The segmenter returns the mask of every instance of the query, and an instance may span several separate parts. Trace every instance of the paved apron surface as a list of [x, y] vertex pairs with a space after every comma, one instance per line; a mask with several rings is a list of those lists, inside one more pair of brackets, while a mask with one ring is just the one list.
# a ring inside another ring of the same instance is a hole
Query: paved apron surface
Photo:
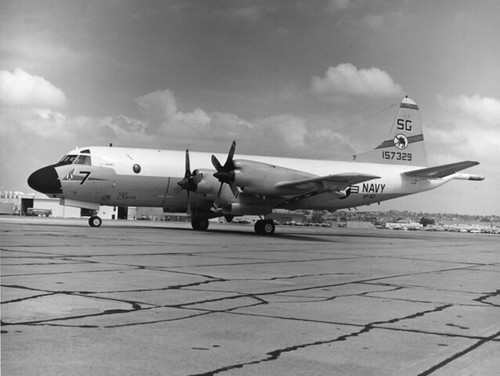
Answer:
[[48, 375], [429, 375], [497, 375], [500, 365], [500, 236], [491, 235], [279, 227], [274, 237], [258, 237], [251, 226], [214, 224], [208, 232], [194, 232], [185, 224], [105, 222], [101, 228], [89, 228], [84, 221], [1, 219], [2, 374], [13, 376]]

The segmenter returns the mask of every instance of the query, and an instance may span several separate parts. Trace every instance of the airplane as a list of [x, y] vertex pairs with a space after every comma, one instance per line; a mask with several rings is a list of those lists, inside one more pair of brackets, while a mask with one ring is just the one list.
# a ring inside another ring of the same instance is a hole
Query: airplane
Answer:
[[[100, 205], [114, 206], [161, 207], [166, 212], [188, 212], [193, 230], [208, 230], [209, 219], [223, 216], [230, 222], [235, 216], [257, 215], [261, 218], [255, 223], [255, 233], [262, 235], [273, 235], [276, 225], [270, 217], [273, 209], [337, 210], [371, 204], [434, 189], [454, 179], [478, 181], [483, 180], [482, 176], [458, 173], [480, 163], [473, 161], [465, 161], [431, 167], [427, 165], [423, 131], [418, 106], [414, 101], [406, 96], [402, 101], [389, 133], [378, 146], [371, 150], [354, 156], [352, 161], [338, 161], [242, 155], [235, 158], [236, 142], [232, 143], [227, 156], [198, 152], [95, 146], [78, 148], [71, 151], [58, 162], [35, 171], [28, 177], [28, 185], [33, 189], [54, 198], [60, 198], [60, 204], [88, 209], [92, 212], [88, 225], [99, 228], [102, 222], [98, 214]], [[197, 167], [191, 172], [191, 166]]]

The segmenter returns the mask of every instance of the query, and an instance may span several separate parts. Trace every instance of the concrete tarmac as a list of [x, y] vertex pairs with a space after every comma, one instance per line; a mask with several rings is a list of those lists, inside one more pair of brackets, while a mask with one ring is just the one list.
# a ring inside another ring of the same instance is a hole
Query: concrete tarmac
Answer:
[[8, 376], [55, 375], [446, 375], [497, 375], [500, 365], [500, 236], [488, 235], [319, 228], [278, 227], [273, 237], [257, 236], [251, 226], [211, 224], [209, 232], [195, 232], [186, 224], [104, 221], [102, 228], [89, 228], [85, 220], [21, 219], [1, 219], [1, 372]]

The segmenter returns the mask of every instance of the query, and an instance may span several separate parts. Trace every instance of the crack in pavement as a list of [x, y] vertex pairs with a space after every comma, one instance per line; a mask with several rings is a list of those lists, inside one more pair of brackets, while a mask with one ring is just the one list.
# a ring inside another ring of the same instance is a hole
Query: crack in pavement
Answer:
[[496, 291], [491, 293], [487, 293], [478, 298], [474, 299], [474, 301], [481, 302], [479, 303], [490, 305], [494, 307], [500, 307], [500, 304], [496, 304], [491, 302], [487, 302], [486, 300], [492, 297], [495, 297], [500, 295], [500, 290], [496, 290]]
[[469, 353], [488, 342], [495, 340], [498, 337], [500, 337], [500, 330], [494, 334], [485, 338], [479, 339], [476, 343], [457, 353], [437, 364], [433, 366], [427, 370], [423, 372], [418, 374], [417, 376], [427, 376], [438, 370], [442, 368], [453, 361], [458, 359], [463, 356]]
[[[13, 323], [1, 323], [4, 325], [32, 325], [55, 321], [59, 321], [114, 314], [115, 313], [129, 313], [141, 310], [161, 307], [170, 308], [190, 309], [200, 311], [209, 312], [230, 312], [227, 310], [211, 310], [191, 307], [197, 305], [220, 302], [244, 298], [251, 298], [259, 301], [258, 305], [268, 303], [262, 298], [265, 296], [271, 296], [278, 295], [285, 296], [290, 293], [329, 288], [355, 284], [367, 284], [384, 285], [381, 281], [376, 284], [374, 282], [402, 276], [410, 276], [431, 273], [430, 271], [394, 275], [330, 284], [290, 289], [276, 290], [268, 292], [256, 293], [230, 292], [222, 290], [207, 290], [209, 291], [236, 294], [229, 296], [182, 303], [171, 305], [153, 305], [143, 302], [137, 303], [126, 300], [99, 297], [99, 294], [104, 294], [134, 292], [146, 292], [187, 289], [201, 286], [220, 282], [264, 280], [276, 280], [282, 277], [275, 277], [264, 279], [232, 279], [230, 280], [204, 274], [181, 272], [162, 269], [162, 271], [199, 276], [205, 278], [210, 278], [210, 280], [148, 289], [120, 290], [106, 291], [54, 291], [38, 289], [15, 285], [10, 285], [4, 284], [1, 286], [25, 289], [45, 293], [37, 296], [23, 298], [19, 301], [34, 299], [45, 296], [59, 294], [77, 296], [90, 296], [94, 298], [125, 303], [140, 306], [129, 310], [122, 310], [118, 311], [114, 310], [86, 315]], [[378, 298], [367, 295], [378, 291], [366, 291], [368, 292], [339, 295], [325, 298], [319, 298], [313, 301], [328, 301], [344, 296], [365, 296], [371, 298]], [[484, 300], [499, 293], [497, 292], [485, 295], [474, 300], [488, 304]], [[390, 287], [395, 291], [406, 287], [389, 284], [385, 284]], [[467, 269], [471, 266], [460, 268], [450, 268], [431, 272], [433, 273], [445, 270]], [[284, 277], [283, 279], [289, 279], [300, 278], [301, 275]], [[149, 267], [140, 266], [135, 268], [143, 269], [144, 268], [149, 269]], [[321, 273], [318, 275], [327, 275], [336, 273]], [[230, 310], [235, 310], [242, 307], [237, 306]], [[151, 307], [142, 308], [140, 304]], [[150, 270], [157, 270], [160, 268], [154, 267]], [[13, 301], [1, 303], [4, 304], [12, 303]], [[337, 324], [351, 325], [353, 324], [339, 323]], [[142, 323], [135, 323], [132, 325], [139, 325]], [[132, 268], [132, 264], [126, 266]], [[312, 276], [311, 273], [306, 276]], [[126, 326], [127, 324], [118, 326]], [[408, 300], [414, 302], [414, 300]]]
[[[5, 322], [4, 320], [0, 320], [1, 326], [18, 326], [20, 325], [29, 326], [49, 323], [53, 322], [64, 321], [109, 315], [120, 313], [128, 313], [156, 308], [155, 306], [147, 307], [143, 307], [138, 303], [131, 301], [99, 297], [91, 297], [95, 299], [118, 302], [131, 305], [131, 309], [104, 309], [103, 311], [95, 313], [89, 313], [81, 315], [66, 316], [62, 317], [49, 318], [37, 320], [22, 321], [14, 322]], [[63, 295], [72, 296], [86, 296], [81, 294], [72, 292], [54, 292], [56, 293], [40, 295], [30, 298], [33, 299], [37, 299], [42, 297]], [[27, 298], [22, 300], [28, 300]]]
[[192, 374], [189, 376], [210, 376], [229, 371], [235, 369], [239, 369], [247, 366], [254, 365], [277, 360], [283, 354], [310, 347], [324, 345], [342, 341], [347, 341], [349, 338], [356, 337], [369, 332], [373, 329], [377, 328], [378, 325], [395, 323], [401, 321], [423, 316], [426, 314], [442, 311], [452, 306], [452, 304], [439, 306], [433, 309], [419, 312], [403, 317], [382, 321], [378, 321], [363, 325], [361, 330], [357, 331], [331, 339], [300, 344], [286, 347], [287, 348], [277, 349], [266, 353], [267, 357], [252, 361], [239, 363], [223, 367], [207, 372]]

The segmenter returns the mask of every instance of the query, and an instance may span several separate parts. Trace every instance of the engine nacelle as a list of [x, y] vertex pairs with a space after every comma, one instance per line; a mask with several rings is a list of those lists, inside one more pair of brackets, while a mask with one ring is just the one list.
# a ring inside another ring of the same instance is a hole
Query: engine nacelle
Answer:
[[216, 170], [198, 169], [193, 172], [194, 178], [197, 182], [197, 184], [195, 192], [199, 194], [206, 195], [217, 195], [218, 191], [220, 187], [220, 183], [213, 175]]
[[[243, 192], [249, 194], [257, 193], [261, 195], [282, 195], [288, 193], [286, 190], [275, 188], [277, 183], [285, 181], [307, 179], [313, 177], [314, 175], [300, 171], [254, 161], [244, 160], [234, 160], [234, 182], [236, 186], [240, 187]], [[293, 193], [293, 188], [289, 193]]]

